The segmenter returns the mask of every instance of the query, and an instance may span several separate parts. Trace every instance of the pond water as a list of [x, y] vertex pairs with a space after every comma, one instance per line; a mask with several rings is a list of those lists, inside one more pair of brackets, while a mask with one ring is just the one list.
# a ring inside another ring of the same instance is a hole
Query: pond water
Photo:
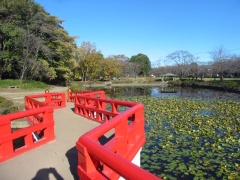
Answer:
[[[126, 87], [98, 88], [90, 88], [90, 90], [104, 90], [109, 98], [116, 99], [121, 99], [143, 103], [145, 108], [145, 132], [147, 140], [141, 152], [141, 167], [164, 179], [239, 179], [240, 165], [240, 111], [240, 94], [204, 89], [182, 88], [169, 88], [163, 89], [160, 87], [149, 87]], [[169, 93], [162, 93], [161, 90], [170, 91]], [[168, 98], [170, 97], [181, 97], [179, 98]], [[172, 93], [173, 89], [177, 93]]]
[[[123, 97], [141, 96], [162, 97], [182, 97], [193, 98], [222, 99], [236, 100], [240, 100], [240, 94], [234, 93], [225, 92], [216, 90], [204, 89], [194, 88], [168, 87], [164, 88], [160, 87], [156, 87], [152, 86], [152, 87], [147, 86], [143, 87], [126, 86], [124, 87], [110, 87], [112, 88], [97, 87], [87, 88], [90, 90], [104, 90], [109, 97], [113, 99], [115, 99]], [[162, 93], [161, 90], [168, 91], [168, 93]], [[177, 93], [171, 93], [171, 91], [175, 91]]]

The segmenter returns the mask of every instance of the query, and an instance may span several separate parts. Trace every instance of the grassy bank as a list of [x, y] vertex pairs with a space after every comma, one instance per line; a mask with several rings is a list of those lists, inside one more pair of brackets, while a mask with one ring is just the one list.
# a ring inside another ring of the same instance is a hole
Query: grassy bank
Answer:
[[240, 78], [236, 79], [230, 78], [232, 79], [226, 79], [222, 81], [218, 80], [209, 80], [209, 79], [201, 81], [200, 80], [196, 81], [191, 81], [186, 79], [182, 80], [173, 81], [169, 82], [171, 85], [180, 86], [185, 86], [201, 88], [215, 89], [220, 90], [232, 92], [236, 92], [240, 93]]
[[[226, 91], [231, 92], [235, 92], [240, 93], [240, 78], [225, 78], [224, 81], [220, 81], [218, 77], [218, 79], [210, 78], [205, 78], [202, 80], [195, 80], [193, 81], [189, 79], [177, 79], [174, 81], [170, 78], [165, 78], [164, 81], [164, 85], [169, 84], [167, 85], [180, 86], [184, 86], [200, 88], [212, 89]], [[133, 85], [131, 86], [140, 85], [158, 85], [162, 86], [162, 78], [158, 77], [140, 77], [134, 78], [128, 77], [125, 77], [117, 79], [111, 80], [112, 84], [117, 85], [126, 85], [124, 86]], [[107, 82], [105, 81], [84, 82], [80, 81], [74, 81], [69, 85], [72, 90], [80, 89], [75, 87], [79, 86], [84, 87], [88, 85], [103, 85]]]
[[22, 83], [21, 84], [19, 80], [6, 79], [4, 80], [0, 80], [0, 88], [7, 88], [14, 87], [22, 89], [27, 89], [31, 90], [40, 89], [44, 89], [48, 88], [48, 85], [45, 83], [38, 81], [25, 81]]
[[[0, 88], [5, 89], [9, 89], [9, 92], [12, 87], [16, 87], [17, 89], [30, 90], [44, 90], [48, 88], [49, 86], [46, 84], [42, 82], [36, 81], [25, 81], [22, 83], [21, 84], [19, 80], [5, 79], [7, 80], [0, 80]], [[1, 97], [0, 95], [0, 115], [7, 114], [19, 111], [19, 109], [21, 109], [20, 105], [16, 104], [14, 104], [14, 102], [4, 97]]]

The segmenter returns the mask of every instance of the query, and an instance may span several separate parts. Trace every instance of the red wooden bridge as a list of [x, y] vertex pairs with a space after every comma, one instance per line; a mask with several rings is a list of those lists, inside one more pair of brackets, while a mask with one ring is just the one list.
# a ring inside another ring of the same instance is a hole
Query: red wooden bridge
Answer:
[[[0, 116], [0, 179], [59, 179], [118, 179], [122, 177], [126, 179], [160, 179], [134, 164], [134, 160], [139, 153], [145, 141], [144, 130], [144, 122], [143, 105], [132, 102], [125, 102], [116, 100], [106, 99], [104, 90], [97, 92], [68, 92], [68, 102], [66, 102], [65, 93], [50, 93], [28, 96], [25, 97], [25, 104], [26, 110], [12, 114]], [[17, 120], [23, 120], [28, 122], [28, 126], [17, 130], [13, 130], [12, 125]]]

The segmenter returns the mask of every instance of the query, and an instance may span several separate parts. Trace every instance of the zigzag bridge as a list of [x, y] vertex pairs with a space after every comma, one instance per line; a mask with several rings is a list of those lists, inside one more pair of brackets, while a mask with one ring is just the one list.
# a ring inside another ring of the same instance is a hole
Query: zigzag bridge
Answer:
[[[0, 179], [60, 179], [81, 179], [85, 180], [96, 179], [160, 179], [140, 167], [140, 151], [145, 142], [144, 127], [144, 105], [133, 102], [127, 102], [105, 98], [105, 91], [89, 91], [75, 92], [69, 91], [67, 101], [64, 93], [49, 93], [25, 96], [25, 110], [20, 112], [0, 116]], [[14, 129], [13, 124], [17, 121], [26, 121], [28, 125], [20, 129]]]

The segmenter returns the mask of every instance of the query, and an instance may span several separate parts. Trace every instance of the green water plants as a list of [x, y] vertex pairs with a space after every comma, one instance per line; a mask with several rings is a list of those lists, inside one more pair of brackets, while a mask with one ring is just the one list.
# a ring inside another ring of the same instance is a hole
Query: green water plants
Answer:
[[169, 179], [230, 179], [237, 179], [240, 175], [240, 128], [240, 101], [209, 99], [168, 98], [154, 98], [145, 96], [143, 97], [133, 97], [127, 100], [143, 103], [145, 106], [145, 125], [147, 141], [144, 146], [142, 151], [141, 160], [142, 167], [162, 178]]

